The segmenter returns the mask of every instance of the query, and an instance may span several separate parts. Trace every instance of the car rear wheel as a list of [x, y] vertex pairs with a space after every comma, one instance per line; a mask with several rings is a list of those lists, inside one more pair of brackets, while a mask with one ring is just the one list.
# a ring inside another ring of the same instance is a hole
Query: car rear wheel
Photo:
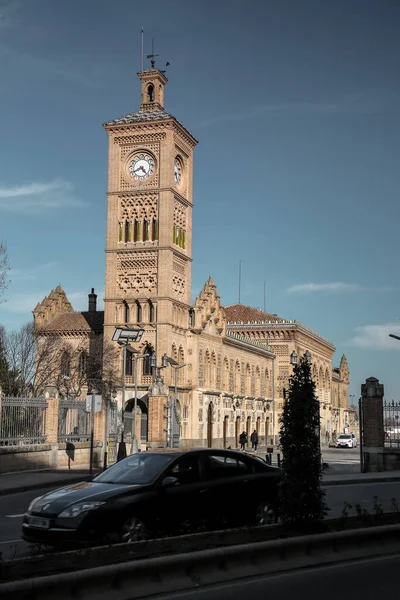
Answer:
[[255, 525], [261, 526], [262, 525], [270, 525], [274, 524], [278, 522], [278, 516], [276, 511], [274, 507], [270, 502], [266, 501], [261, 501], [258, 505], [256, 509], [255, 520]]
[[146, 540], [149, 538], [149, 533], [144, 523], [140, 518], [136, 517], [128, 517], [123, 523], [119, 531], [118, 536], [118, 543], [131, 543]]

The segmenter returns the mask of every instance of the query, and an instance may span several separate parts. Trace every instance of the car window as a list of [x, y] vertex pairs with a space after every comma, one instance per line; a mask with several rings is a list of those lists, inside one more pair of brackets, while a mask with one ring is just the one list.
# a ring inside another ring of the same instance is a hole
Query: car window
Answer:
[[347, 434], [341, 434], [339, 437], [339, 439], [350, 439], [351, 437], [351, 435]]
[[132, 455], [110, 467], [105, 471], [94, 478], [94, 481], [99, 483], [122, 484], [140, 484], [149, 483], [155, 479], [162, 471], [167, 464], [173, 460], [174, 456], [170, 454], [137, 453]]
[[209, 454], [206, 459], [206, 463], [207, 467], [206, 472], [207, 479], [216, 479], [228, 477], [233, 477], [252, 473], [252, 468], [246, 461], [239, 458], [227, 456]]
[[200, 480], [200, 476], [199, 461], [198, 456], [192, 455], [189, 455], [179, 458], [175, 464], [168, 469], [165, 475], [166, 477], [168, 476], [177, 477], [179, 484], [187, 484], [194, 483]]

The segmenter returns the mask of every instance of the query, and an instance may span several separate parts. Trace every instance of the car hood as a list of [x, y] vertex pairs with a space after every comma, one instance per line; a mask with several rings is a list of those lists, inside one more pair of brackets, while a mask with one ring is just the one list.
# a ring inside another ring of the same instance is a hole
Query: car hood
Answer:
[[134, 484], [128, 485], [103, 483], [92, 481], [94, 482], [82, 482], [57, 489], [39, 498], [31, 509], [30, 514], [39, 514], [44, 517], [49, 517], [58, 515], [61, 511], [72, 504], [84, 501], [106, 501], [116, 496], [119, 496], [137, 491], [141, 491], [148, 487], [148, 485], [142, 484]]

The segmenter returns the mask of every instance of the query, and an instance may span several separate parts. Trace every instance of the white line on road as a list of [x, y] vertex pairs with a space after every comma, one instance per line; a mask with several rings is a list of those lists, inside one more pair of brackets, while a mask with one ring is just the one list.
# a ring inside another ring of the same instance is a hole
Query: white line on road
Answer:
[[20, 514], [10, 515], [5, 515], [6, 518], [20, 518], [24, 516], [24, 513]]
[[23, 541], [20, 539], [16, 540], [14, 540], [0, 541], [0, 545], [9, 544], [17, 543], [21, 543]]

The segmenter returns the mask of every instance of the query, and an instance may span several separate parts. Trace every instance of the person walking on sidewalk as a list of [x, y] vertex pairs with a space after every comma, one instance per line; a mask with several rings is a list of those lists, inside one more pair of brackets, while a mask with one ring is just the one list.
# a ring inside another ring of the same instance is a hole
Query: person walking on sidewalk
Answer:
[[326, 432], [326, 441], [327, 445], [329, 445], [330, 439], [330, 434], [328, 430]]
[[257, 447], [259, 442], [258, 435], [258, 434], [256, 430], [254, 430], [250, 437], [252, 446], [252, 450], [257, 451]]
[[248, 441], [247, 433], [244, 431], [240, 434], [239, 438], [239, 442], [241, 449], [241, 450], [245, 450], [245, 447]]

